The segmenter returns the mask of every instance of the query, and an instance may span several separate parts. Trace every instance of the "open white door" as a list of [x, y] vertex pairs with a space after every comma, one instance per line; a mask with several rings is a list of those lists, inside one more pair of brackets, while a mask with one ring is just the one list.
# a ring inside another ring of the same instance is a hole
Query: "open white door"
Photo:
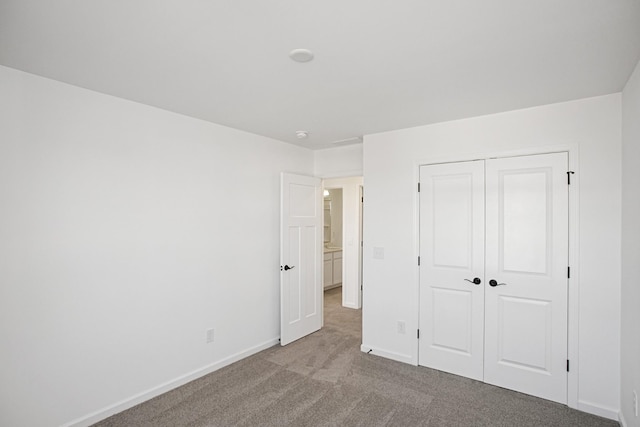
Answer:
[[281, 345], [285, 345], [320, 329], [323, 321], [322, 300], [323, 296], [322, 271], [322, 210], [321, 179], [313, 177], [282, 173], [281, 178], [281, 274], [280, 282], [281, 298]]

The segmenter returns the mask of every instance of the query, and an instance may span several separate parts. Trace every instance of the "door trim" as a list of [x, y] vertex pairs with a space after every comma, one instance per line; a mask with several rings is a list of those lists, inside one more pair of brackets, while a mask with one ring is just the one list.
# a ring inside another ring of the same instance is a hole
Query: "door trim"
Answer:
[[[420, 166], [432, 164], [460, 162], [493, 158], [513, 157], [561, 152], [568, 152], [569, 170], [575, 171], [571, 178], [571, 185], [569, 189], [569, 254], [568, 258], [572, 276], [568, 279], [567, 334], [568, 339], [567, 352], [570, 363], [570, 370], [567, 376], [567, 406], [578, 410], [579, 404], [578, 397], [579, 347], [579, 285], [580, 281], [579, 248], [579, 187], [580, 183], [579, 162], [579, 145], [571, 143], [555, 145], [499, 151], [485, 151], [473, 153], [437, 156], [425, 158], [414, 161], [413, 168], [413, 182], [415, 186], [419, 181]], [[413, 202], [414, 254], [416, 259], [420, 255], [419, 204], [419, 193], [415, 190]], [[420, 295], [420, 282], [419, 267], [415, 264], [415, 276], [414, 301], [419, 301]], [[411, 364], [418, 366], [418, 340], [416, 339], [413, 347]], [[418, 313], [417, 319], [419, 325], [419, 308], [416, 304], [415, 308]]]

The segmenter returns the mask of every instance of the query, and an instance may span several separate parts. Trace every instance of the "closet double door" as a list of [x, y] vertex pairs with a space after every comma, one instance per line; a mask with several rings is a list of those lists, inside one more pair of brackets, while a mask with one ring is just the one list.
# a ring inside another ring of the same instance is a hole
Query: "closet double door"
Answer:
[[430, 165], [420, 167], [420, 314], [419, 364], [562, 403], [567, 401], [568, 189], [567, 181], [568, 153], [547, 154]]

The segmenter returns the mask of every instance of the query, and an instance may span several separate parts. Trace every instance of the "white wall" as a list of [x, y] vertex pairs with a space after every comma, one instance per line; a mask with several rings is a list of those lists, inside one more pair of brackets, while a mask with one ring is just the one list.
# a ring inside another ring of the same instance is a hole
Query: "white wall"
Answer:
[[622, 92], [622, 261], [621, 354], [621, 410], [622, 418], [627, 427], [640, 426], [640, 419], [634, 415], [632, 403], [632, 391], [640, 392], [640, 224], [639, 220], [640, 216], [640, 62]]
[[314, 151], [315, 176], [326, 178], [357, 176], [362, 176], [363, 154], [363, 145], [361, 143], [321, 150]]
[[341, 188], [342, 190], [343, 254], [343, 271], [342, 302], [343, 306], [350, 308], [360, 308], [361, 304], [359, 284], [360, 284], [359, 240], [360, 220], [359, 210], [360, 204], [359, 199], [359, 189], [363, 182], [362, 177], [351, 177], [345, 178], [324, 179], [323, 184], [324, 188]]
[[[606, 96], [366, 136], [364, 140], [364, 183], [366, 191], [364, 227], [363, 350], [372, 349], [378, 354], [411, 363], [417, 363], [417, 340], [414, 333], [397, 334], [396, 323], [399, 319], [407, 320], [407, 329], [415, 331], [418, 327], [417, 224], [416, 184], [419, 164], [440, 159], [472, 158], [477, 155], [564, 146], [575, 146], [579, 152], [579, 161], [574, 179], [579, 189], [579, 263], [577, 270], [579, 279], [571, 281], [579, 286], [579, 303], [573, 302], [580, 312], [573, 319], [579, 319], [577, 343], [578, 360], [572, 360], [573, 372], [578, 365], [577, 408], [616, 419], [619, 408], [620, 321], [621, 125], [621, 98], [619, 94]], [[373, 247], [384, 248], [384, 259], [373, 259]]]
[[[235, 359], [276, 343], [279, 333], [279, 172], [313, 174], [313, 152], [302, 148], [0, 67], [0, 349], [0, 426], [49, 426], [70, 423], [86, 424]], [[206, 329], [215, 327], [215, 344], [205, 344]]]

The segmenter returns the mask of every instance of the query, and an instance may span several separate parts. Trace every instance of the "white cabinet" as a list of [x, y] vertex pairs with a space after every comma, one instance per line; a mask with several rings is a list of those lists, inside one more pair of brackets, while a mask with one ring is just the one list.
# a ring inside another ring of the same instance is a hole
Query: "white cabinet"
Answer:
[[328, 252], [324, 252], [324, 260], [323, 269], [324, 273], [323, 284], [325, 289], [337, 286], [342, 283], [342, 253], [341, 249], [336, 251]]
[[342, 283], [342, 251], [338, 251], [333, 253], [332, 274], [332, 279], [333, 285], [337, 285]]
[[332, 253], [324, 253], [324, 263], [323, 285], [325, 289], [333, 285], [333, 260]]

